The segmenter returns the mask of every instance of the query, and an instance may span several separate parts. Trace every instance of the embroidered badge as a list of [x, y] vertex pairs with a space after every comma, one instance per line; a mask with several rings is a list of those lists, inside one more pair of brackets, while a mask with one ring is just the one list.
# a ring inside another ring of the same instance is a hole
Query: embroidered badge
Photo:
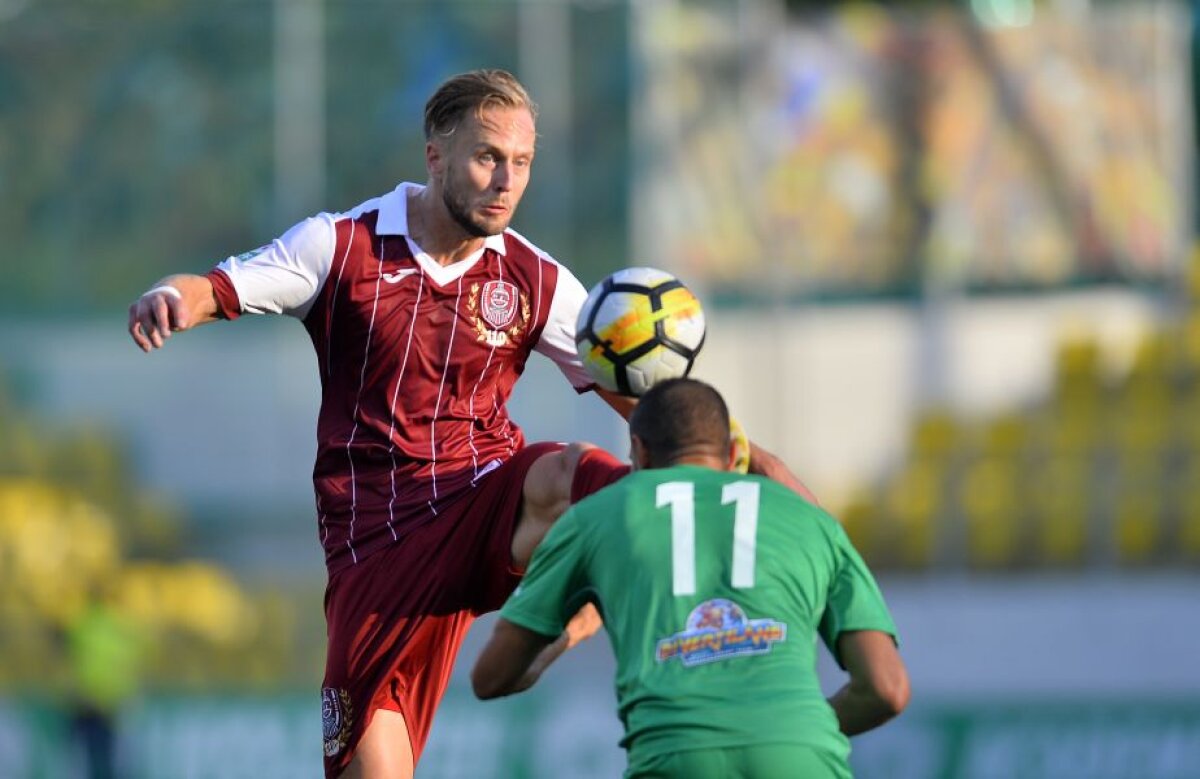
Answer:
[[481, 308], [483, 319], [494, 329], [501, 330], [507, 327], [515, 318], [519, 301], [519, 294], [514, 284], [502, 281], [489, 281], [483, 285], [481, 297]]
[[773, 644], [786, 640], [786, 624], [769, 618], [748, 620], [740, 606], [727, 599], [712, 599], [701, 603], [691, 611], [687, 620], [686, 629], [657, 642], [656, 655], [657, 662], [667, 662], [677, 657], [685, 667], [689, 667], [738, 656], [770, 653]]
[[481, 286], [477, 283], [471, 285], [468, 296], [467, 305], [478, 340], [493, 346], [504, 346], [517, 343], [529, 326], [531, 315], [528, 297], [512, 283], [503, 281], [489, 281]]
[[345, 689], [325, 687], [322, 691], [322, 721], [324, 756], [331, 757], [337, 755], [348, 743], [353, 721], [353, 713], [349, 694]]

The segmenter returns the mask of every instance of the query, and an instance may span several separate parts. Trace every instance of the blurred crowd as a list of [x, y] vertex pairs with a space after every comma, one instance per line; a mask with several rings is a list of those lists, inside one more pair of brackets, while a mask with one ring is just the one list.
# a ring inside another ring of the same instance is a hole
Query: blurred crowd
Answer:
[[650, 51], [645, 109], [657, 159], [644, 172], [654, 205], [671, 215], [655, 238], [689, 278], [707, 278], [712, 288], [787, 299], [827, 295], [918, 294], [927, 289], [980, 290], [1040, 288], [1100, 280], [1157, 281], [1177, 270], [1191, 234], [1190, 181], [1192, 160], [1189, 10], [1179, 3], [1148, 2], [1095, 5], [1080, 19], [1046, 3], [1021, 26], [987, 26], [962, 5], [847, 4], [836, 11], [809, 14], [785, 25], [768, 12], [748, 13], [745, 7], [680, 4], [650, 14], [643, 41]]

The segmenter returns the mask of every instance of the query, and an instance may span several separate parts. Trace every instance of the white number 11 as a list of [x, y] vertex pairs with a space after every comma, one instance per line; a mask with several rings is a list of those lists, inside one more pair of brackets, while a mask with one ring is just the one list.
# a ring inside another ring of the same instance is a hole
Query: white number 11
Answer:
[[[694, 595], [696, 589], [695, 574], [695, 517], [694, 484], [689, 482], [669, 482], [658, 485], [656, 493], [656, 507], [671, 506], [673, 595]], [[756, 536], [759, 507], [759, 483], [742, 480], [725, 485], [722, 491], [722, 505], [735, 504], [731, 581], [732, 587], [740, 589], [753, 587], [756, 553]]]

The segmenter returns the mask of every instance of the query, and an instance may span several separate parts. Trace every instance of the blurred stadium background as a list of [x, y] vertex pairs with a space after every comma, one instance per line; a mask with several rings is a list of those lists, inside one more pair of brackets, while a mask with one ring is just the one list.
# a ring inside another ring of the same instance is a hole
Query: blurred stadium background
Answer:
[[[1194, 777], [1200, 765], [1200, 262], [1196, 244], [1196, 4], [1163, 0], [973, 0], [894, 3], [660, 0], [384, 2], [377, 0], [0, 0], [0, 232], [4, 237], [0, 328], [0, 776], [83, 776], [69, 717], [81, 698], [116, 715], [121, 777], [318, 776], [323, 573], [309, 483], [318, 388], [307, 341], [292, 321], [258, 321], [202, 328], [145, 357], [124, 336], [125, 306], [155, 279], [258, 246], [313, 210], [346, 208], [423, 173], [419, 117], [427, 94], [448, 74], [477, 66], [509, 67], [541, 103], [539, 166], [516, 225], [590, 284], [623, 264], [651, 264], [677, 271], [706, 301], [712, 328], [697, 373], [721, 387], [753, 437], [782, 455], [841, 519], [879, 576], [896, 615], [916, 695], [899, 722], [854, 741], [857, 774], [873, 777]], [[615, 777], [623, 767], [604, 639], [568, 655], [534, 694], [492, 705], [473, 702], [463, 681], [489, 620], [472, 633], [419, 777]], [[517, 393], [513, 410], [532, 438], [588, 438], [624, 453], [622, 426], [599, 402], [577, 399], [540, 363]]]

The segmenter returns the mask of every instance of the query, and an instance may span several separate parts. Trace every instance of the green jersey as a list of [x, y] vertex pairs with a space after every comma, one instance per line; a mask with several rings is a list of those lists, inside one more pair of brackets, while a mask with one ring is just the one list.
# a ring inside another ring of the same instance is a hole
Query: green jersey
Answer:
[[536, 550], [524, 580], [500, 612], [503, 618], [540, 634], [557, 637], [577, 609], [590, 599], [600, 608], [617, 662], [616, 691], [630, 762], [669, 752], [791, 742], [826, 751], [844, 763], [850, 749], [820, 688], [816, 669], [815, 636], [819, 634], [840, 664], [836, 639], [843, 630], [879, 630], [895, 635], [895, 628], [875, 581], [836, 520], [782, 486], [765, 478], [692, 466], [637, 471], [575, 505], [561, 517]]

